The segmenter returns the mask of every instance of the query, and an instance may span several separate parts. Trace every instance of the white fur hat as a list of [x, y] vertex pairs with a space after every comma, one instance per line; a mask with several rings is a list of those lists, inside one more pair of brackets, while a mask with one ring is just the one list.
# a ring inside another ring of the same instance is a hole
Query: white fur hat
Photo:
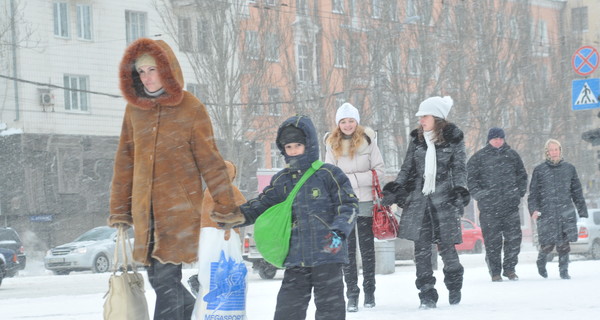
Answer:
[[440, 97], [436, 96], [425, 99], [419, 106], [419, 109], [415, 116], [421, 116], [430, 115], [444, 119], [447, 117], [450, 110], [453, 105], [453, 99], [449, 96]]
[[344, 103], [337, 109], [335, 122], [336, 120], [336, 125], [338, 125], [341, 120], [345, 118], [351, 118], [355, 119], [358, 124], [360, 123], [360, 116], [357, 108], [356, 108], [352, 105], [349, 103]]

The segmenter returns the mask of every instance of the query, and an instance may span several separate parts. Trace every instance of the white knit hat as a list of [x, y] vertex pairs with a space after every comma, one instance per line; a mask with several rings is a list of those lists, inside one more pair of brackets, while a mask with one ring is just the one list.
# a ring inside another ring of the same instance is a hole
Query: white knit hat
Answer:
[[444, 119], [447, 117], [450, 110], [453, 105], [453, 101], [450, 96], [446, 96], [442, 97], [437, 96], [428, 98], [419, 104], [419, 109], [415, 116], [421, 116], [430, 115]]
[[360, 123], [360, 116], [357, 108], [356, 108], [352, 105], [349, 103], [344, 103], [337, 109], [335, 122], [337, 126], [341, 120], [345, 118], [351, 118], [355, 119], [358, 124]]

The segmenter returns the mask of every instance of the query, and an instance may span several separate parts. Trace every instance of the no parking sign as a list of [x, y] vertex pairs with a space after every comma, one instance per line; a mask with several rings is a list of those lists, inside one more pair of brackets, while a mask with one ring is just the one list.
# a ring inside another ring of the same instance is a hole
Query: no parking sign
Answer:
[[600, 59], [598, 51], [593, 47], [589, 46], [585, 46], [580, 48], [576, 51], [572, 57], [572, 67], [576, 73], [582, 76], [586, 76], [592, 73], [597, 69]]

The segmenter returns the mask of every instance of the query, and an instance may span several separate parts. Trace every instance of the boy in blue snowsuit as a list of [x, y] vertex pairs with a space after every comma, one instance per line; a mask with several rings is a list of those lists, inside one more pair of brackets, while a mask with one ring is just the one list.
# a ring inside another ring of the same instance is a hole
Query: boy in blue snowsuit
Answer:
[[[342, 274], [342, 265], [348, 263], [348, 255], [345, 237], [354, 228], [358, 209], [358, 201], [354, 193], [349, 180], [342, 170], [332, 164], [324, 164], [300, 188], [294, 200], [292, 211], [292, 227], [289, 252], [284, 264], [285, 269], [283, 281], [277, 298], [277, 303], [274, 320], [300, 320], [306, 318], [306, 313], [313, 288], [316, 308], [315, 320], [345, 319], [344, 284]], [[277, 146], [285, 158], [287, 167], [273, 176], [270, 183], [259, 196], [240, 206], [238, 211], [225, 215], [213, 212], [211, 218], [226, 227], [251, 225], [268, 208], [285, 200], [288, 195], [303, 174], [319, 156], [318, 138], [313, 123], [308, 117], [298, 115], [285, 120], [279, 128], [276, 140]]]

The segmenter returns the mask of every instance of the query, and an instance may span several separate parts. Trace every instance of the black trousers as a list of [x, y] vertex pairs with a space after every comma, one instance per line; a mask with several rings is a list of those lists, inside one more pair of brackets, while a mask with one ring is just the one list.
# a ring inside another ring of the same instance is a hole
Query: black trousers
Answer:
[[151, 259], [151, 265], [147, 267], [147, 272], [149, 281], [156, 293], [156, 300], [154, 314], [154, 320], [187, 320], [191, 318], [195, 302], [195, 298], [191, 294], [184, 286], [181, 282], [182, 278], [182, 265], [177, 265], [169, 263], [164, 264], [155, 259]]
[[[505, 275], [514, 272], [518, 262], [518, 258], [522, 241], [522, 234], [518, 206], [502, 213], [481, 211], [480, 220], [485, 246], [486, 255], [485, 257], [488, 267], [491, 276], [500, 275], [502, 271]], [[502, 251], [505, 257], [502, 260]]]
[[358, 230], [358, 241], [362, 260], [363, 278], [363, 289], [365, 294], [373, 294], [375, 290], [375, 259], [374, 238], [372, 230], [373, 217], [364, 217], [358, 216], [356, 226], [349, 235], [347, 239], [350, 263], [343, 266], [344, 278], [347, 287], [346, 296], [349, 298], [359, 296], [360, 290], [358, 286], [358, 270], [356, 260], [357, 245], [356, 236]]
[[[146, 268], [149, 281], [155, 292], [156, 296], [154, 315], [154, 320], [187, 320], [191, 318], [196, 299], [193, 296], [184, 286], [181, 282], [182, 278], [182, 264], [162, 263], [154, 258], [150, 258], [151, 264]], [[154, 222], [153, 209], [151, 208], [150, 213], [151, 221], [149, 251], [151, 253], [154, 247]]]
[[433, 275], [432, 257], [432, 244], [437, 243], [439, 254], [442, 258], [443, 263], [444, 283], [449, 291], [461, 290], [463, 282], [464, 269], [460, 262], [454, 243], [450, 243], [441, 241], [439, 231], [440, 225], [437, 217], [437, 213], [429, 203], [422, 222], [419, 240], [414, 242], [415, 253], [416, 273], [417, 278], [415, 283], [420, 292], [419, 295], [421, 301], [427, 300], [437, 302], [438, 298], [437, 290], [435, 288], [436, 279]]
[[302, 320], [306, 319], [306, 313], [313, 289], [316, 308], [315, 320], [344, 320], [346, 312], [345, 309], [345, 302], [343, 294], [344, 286], [342, 278], [342, 269], [341, 264], [336, 263], [334, 264], [326, 264], [313, 267], [292, 267], [285, 270], [281, 287], [277, 297], [277, 302], [274, 320]]

